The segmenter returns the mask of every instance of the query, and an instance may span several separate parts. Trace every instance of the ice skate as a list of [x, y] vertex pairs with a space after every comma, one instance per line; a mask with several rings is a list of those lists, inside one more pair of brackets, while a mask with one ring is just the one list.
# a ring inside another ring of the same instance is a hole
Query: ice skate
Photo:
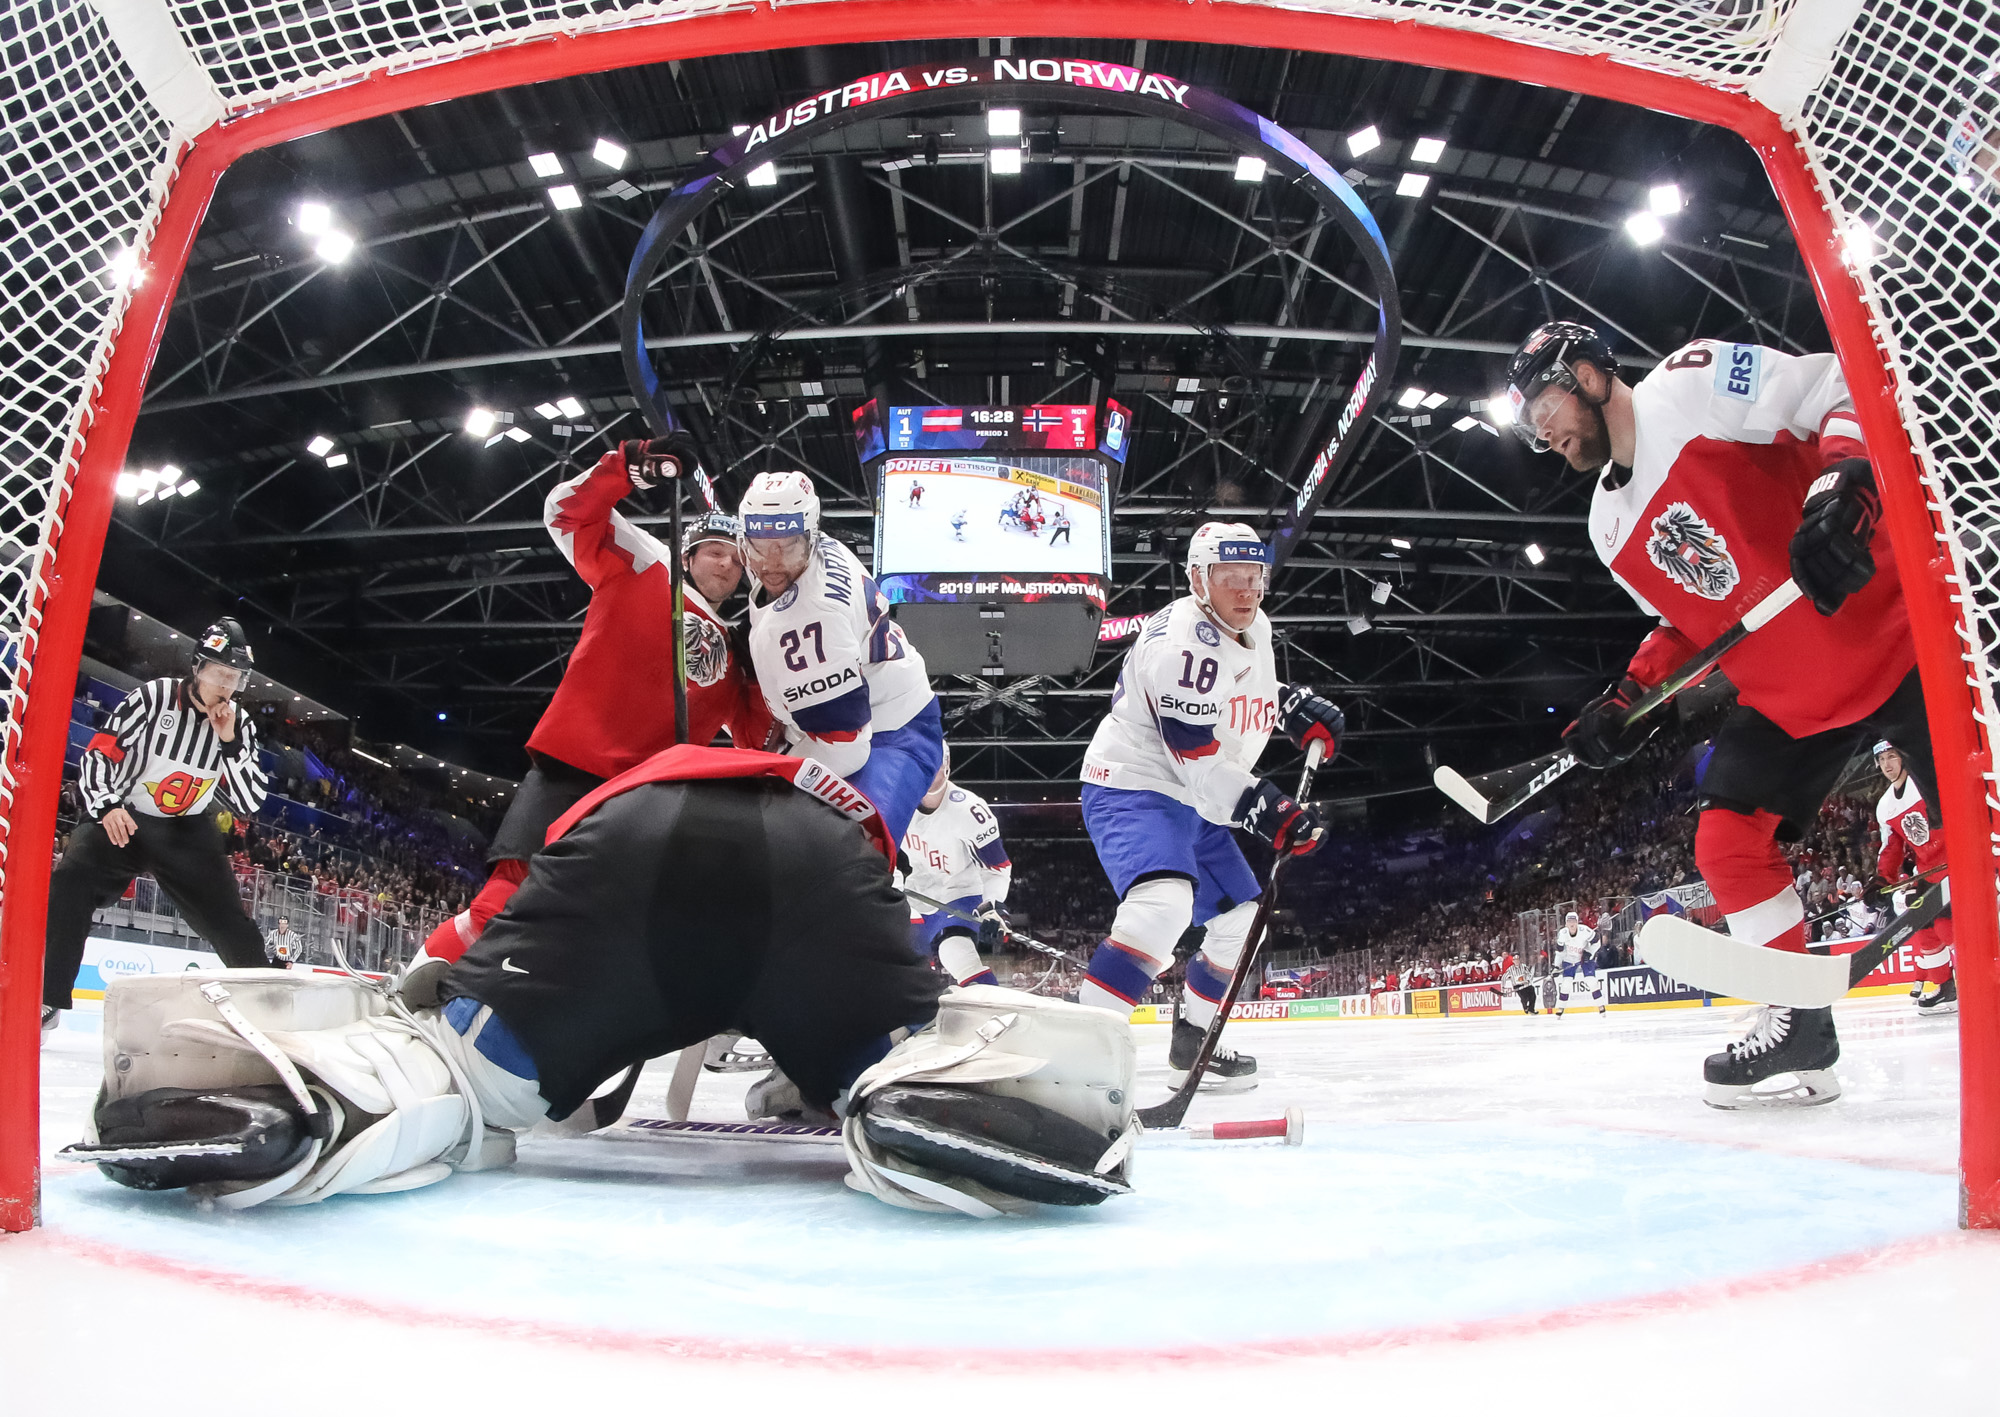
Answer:
[[1932, 1015], [1957, 1014], [1959, 1009], [1955, 977], [1946, 979], [1936, 991], [1923, 994], [1915, 1003], [1919, 1014]]
[[[1748, 1035], [1722, 1052], [1707, 1057], [1704, 1068], [1707, 1106], [1728, 1110], [1819, 1105], [1839, 1098], [1842, 1089], [1832, 1069], [1840, 1054], [1831, 1009], [1798, 1009], [1767, 1005], [1760, 1010]], [[1761, 1084], [1786, 1077], [1791, 1081], [1757, 1091]]]
[[709, 1040], [703, 1066], [706, 1071], [720, 1073], [764, 1071], [773, 1067], [769, 1052], [754, 1039], [745, 1039], [741, 1033], [718, 1034]]
[[[1218, 1043], [1208, 1062], [1200, 1087], [1203, 1092], [1228, 1093], [1254, 1089], [1258, 1083], [1256, 1058], [1224, 1047]], [[1174, 1085], [1181, 1085], [1199, 1050], [1205, 1030], [1183, 1019], [1174, 1022], [1168, 1064], [1175, 1074]]]
[[45, 1037], [58, 1029], [61, 1021], [60, 1016], [62, 1011], [47, 1005], [41, 1005], [40, 1023], [41, 1033]]

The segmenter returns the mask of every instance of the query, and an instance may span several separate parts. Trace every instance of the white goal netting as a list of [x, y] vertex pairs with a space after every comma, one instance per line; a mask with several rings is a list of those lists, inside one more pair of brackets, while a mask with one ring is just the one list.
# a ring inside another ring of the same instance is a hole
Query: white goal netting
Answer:
[[[6, 751], [0, 766], [0, 825], [11, 819], [22, 764], [21, 713], [35, 669], [41, 604], [56, 568], [78, 550], [62, 542], [68, 499], [92, 438], [114, 447], [126, 431], [93, 406], [139, 281], [169, 287], [178, 273], [149, 267], [148, 247], [179, 165], [203, 128], [385, 76], [411, 76], [509, 48], [527, 57], [490, 82], [527, 82], [544, 53], [550, 74], [564, 71], [566, 42], [600, 31], [673, 24], [699, 54], [703, 22], [733, 25], [731, 48], [750, 30], [771, 47], [793, 44], [808, 19], [822, 40], [850, 8], [845, 0], [700, 0], [627, 4], [612, 0], [10, 0], [0, 8], [0, 184], [0, 239], [0, 636], [4, 636]], [[1882, 353], [1922, 468], [1940, 550], [1966, 586], [1958, 646], [1926, 646], [1928, 670], [1952, 656], [1966, 668], [1967, 708], [1985, 747], [1993, 706], [1988, 654], [2000, 639], [2000, 428], [1996, 428], [1996, 300], [2000, 300], [2000, 91], [2000, 15], [1984, 3], [1898, 0], [1424, 0], [1120, 0], [1079, 12], [1187, 38], [1191, 14], [1219, 41], [1239, 40], [1232, 18], [1295, 14], [1298, 45], [1324, 44], [1305, 20], [1312, 16], [1405, 20], [1511, 42], [1572, 61], [1594, 57], [1774, 105], [1800, 135], [1837, 230], [1849, 232]], [[856, 39], [915, 38], [954, 26], [944, 0], [909, 0], [886, 35], [883, 4], [853, 5]], [[1449, 65], [1453, 55], [1418, 32], [1409, 35], [1408, 63]], [[1511, 77], [1550, 82], [1525, 48]], [[2000, 821], [2000, 795], [1988, 774], [1988, 808]], [[13, 841], [13, 852], [48, 851], [48, 842]]]

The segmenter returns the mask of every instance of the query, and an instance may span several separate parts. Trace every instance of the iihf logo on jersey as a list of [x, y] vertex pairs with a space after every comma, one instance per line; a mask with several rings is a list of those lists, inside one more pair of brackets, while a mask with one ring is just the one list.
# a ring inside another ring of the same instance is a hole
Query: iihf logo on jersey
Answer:
[[1653, 534], [1646, 543], [1647, 556], [1685, 591], [1712, 600], [1724, 600], [1740, 581], [1740, 573], [1724, 539], [1685, 502], [1672, 503], [1653, 521]]
[[700, 687], [709, 687], [720, 681], [728, 668], [729, 652], [727, 641], [723, 631], [713, 623], [698, 615], [688, 615], [686, 619], [685, 653], [689, 680]]

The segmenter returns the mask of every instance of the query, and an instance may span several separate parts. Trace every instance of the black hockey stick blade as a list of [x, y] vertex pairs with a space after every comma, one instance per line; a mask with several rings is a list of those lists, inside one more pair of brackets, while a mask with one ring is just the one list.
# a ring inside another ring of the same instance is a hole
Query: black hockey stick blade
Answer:
[[1483, 823], [1490, 824], [1506, 816], [1575, 766], [1577, 761], [1573, 755], [1559, 751], [1527, 762], [1469, 779], [1447, 766], [1436, 768], [1433, 783], [1448, 797]]
[[[1260, 902], [1231, 977], [1182, 1084], [1167, 1100], [1152, 1107], [1135, 1109], [1137, 1117], [1147, 1129], [1178, 1128], [1182, 1124], [1237, 999], [1258, 958], [1285, 866], [1293, 858], [1281, 853], [1273, 861]], [[1309, 746], [1294, 800], [1305, 802], [1324, 754], [1323, 744], [1316, 741]]]
[[[1483, 823], [1490, 824], [1506, 816], [1576, 765], [1575, 756], [1560, 750], [1544, 757], [1468, 780], [1447, 766], [1434, 771], [1434, 785]], [[1727, 653], [1802, 597], [1795, 582], [1788, 579], [1764, 597], [1740, 619], [1629, 707], [1622, 720], [1625, 726], [1635, 725], [1688, 687], [1704, 679]]]
[[[1002, 921], [1000, 929], [1004, 935], [1025, 945], [1031, 949], [1077, 967], [1088, 968], [1087, 961], [1021, 932]], [[983, 925], [981, 918], [905, 886], [904, 894], [910, 899], [942, 911], [948, 916], [975, 926]]]

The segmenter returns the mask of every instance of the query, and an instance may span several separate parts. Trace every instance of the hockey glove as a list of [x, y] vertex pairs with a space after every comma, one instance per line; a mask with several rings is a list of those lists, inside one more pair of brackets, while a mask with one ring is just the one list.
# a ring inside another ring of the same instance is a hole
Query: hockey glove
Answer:
[[1863, 588], [1875, 574], [1876, 566], [1870, 547], [1882, 507], [1872, 468], [1865, 458], [1848, 458], [1832, 464], [1812, 483], [1803, 506], [1801, 523], [1789, 543], [1792, 578], [1822, 616], [1833, 616], [1847, 597]]
[[1244, 829], [1280, 853], [1304, 855], [1316, 850], [1325, 831], [1324, 823], [1311, 808], [1297, 803], [1272, 782], [1262, 781], [1245, 791], [1236, 808]]
[[1650, 717], [1629, 725], [1624, 720], [1633, 703], [1645, 694], [1645, 688], [1632, 678], [1627, 677], [1584, 706], [1577, 719], [1568, 726], [1563, 735], [1564, 746], [1582, 765], [1601, 770], [1624, 762], [1632, 757], [1660, 725]]
[[691, 473], [701, 465], [700, 449], [686, 432], [676, 432], [665, 437], [651, 440], [628, 440], [620, 444], [620, 451], [633, 487], [639, 490], [650, 489], [664, 480], [674, 480]]
[[1323, 743], [1325, 759], [1330, 760], [1337, 754], [1339, 737], [1345, 732], [1344, 714], [1333, 703], [1313, 693], [1308, 687], [1287, 685], [1281, 688], [1278, 699], [1279, 729], [1302, 751], [1315, 741]]
[[984, 901], [975, 912], [979, 921], [976, 942], [981, 949], [991, 950], [997, 948], [1004, 942], [1006, 918], [1004, 910], [997, 902]]

